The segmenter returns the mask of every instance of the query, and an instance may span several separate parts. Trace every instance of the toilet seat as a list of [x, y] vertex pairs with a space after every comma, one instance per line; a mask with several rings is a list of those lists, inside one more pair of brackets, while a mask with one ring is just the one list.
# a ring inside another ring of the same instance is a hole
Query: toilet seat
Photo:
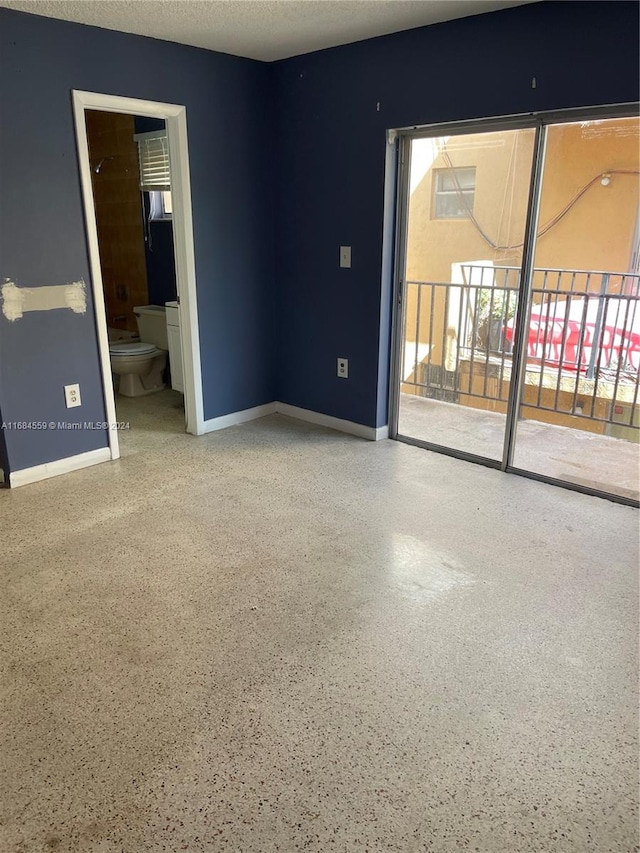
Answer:
[[111, 355], [122, 356], [148, 356], [158, 352], [155, 345], [143, 342], [114, 342], [109, 345], [109, 351]]

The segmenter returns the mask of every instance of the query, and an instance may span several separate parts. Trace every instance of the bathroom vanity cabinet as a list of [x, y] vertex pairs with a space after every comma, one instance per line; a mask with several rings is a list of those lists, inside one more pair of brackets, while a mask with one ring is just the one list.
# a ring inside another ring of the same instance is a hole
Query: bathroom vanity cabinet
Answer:
[[184, 386], [182, 357], [179, 303], [175, 302], [166, 302], [166, 317], [170, 367], [171, 381], [172, 388], [184, 394]]

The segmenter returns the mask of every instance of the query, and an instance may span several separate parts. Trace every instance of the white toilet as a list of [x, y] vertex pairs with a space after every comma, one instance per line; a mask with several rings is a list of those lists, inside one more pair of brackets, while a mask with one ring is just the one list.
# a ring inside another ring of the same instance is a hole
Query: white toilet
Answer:
[[116, 390], [124, 396], [135, 397], [157, 392], [164, 388], [163, 373], [167, 361], [168, 343], [166, 323], [166, 314], [164, 306], [149, 305], [134, 307], [140, 340], [135, 342], [127, 341], [114, 341], [109, 344], [111, 367], [114, 377]]

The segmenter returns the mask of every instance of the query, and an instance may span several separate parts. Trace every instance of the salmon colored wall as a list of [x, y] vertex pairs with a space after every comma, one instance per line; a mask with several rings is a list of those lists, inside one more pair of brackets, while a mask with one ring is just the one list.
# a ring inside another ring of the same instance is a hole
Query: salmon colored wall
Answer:
[[[93, 189], [108, 327], [137, 332], [137, 324], [133, 310], [135, 306], [148, 304], [148, 293], [141, 195], [139, 187], [139, 174], [137, 145], [134, 139], [134, 116], [87, 110], [86, 116]], [[94, 170], [103, 158], [113, 158], [104, 160], [99, 173]]]
[[[485, 232], [494, 243], [504, 246], [511, 246], [522, 242], [526, 215], [534, 138], [534, 130], [523, 130], [449, 137], [444, 145], [454, 168], [476, 166], [476, 187], [473, 213]], [[452, 263], [474, 260], [493, 260], [496, 264], [507, 265], [520, 264], [521, 248], [494, 250], [482, 237], [469, 219], [437, 219], [433, 217], [433, 170], [446, 168], [446, 158], [440, 154], [411, 196], [409, 208], [407, 266], [407, 280], [449, 282]]]
[[[640, 156], [640, 124], [636, 118], [626, 119], [552, 126], [548, 131], [540, 210], [539, 231], [593, 178], [597, 178], [561, 221], [546, 234], [538, 238], [534, 266], [616, 272], [629, 272], [634, 233], [638, 212]], [[600, 181], [601, 175], [615, 169], [635, 171], [636, 174], [612, 174], [609, 186], [603, 186]]]
[[[613, 174], [609, 185], [605, 187], [597, 180], [572, 207], [561, 221], [538, 239], [535, 266], [540, 267], [626, 272], [629, 266], [639, 201], [640, 124], [636, 118], [551, 126], [548, 130], [539, 224], [539, 232], [558, 214], [589, 181], [613, 170], [627, 170], [637, 174]], [[446, 167], [444, 156], [439, 155], [410, 198], [406, 275], [408, 280], [445, 282], [450, 280], [451, 264], [462, 261], [491, 260], [498, 265], [516, 265], [520, 263], [527, 205], [533, 145], [533, 130], [522, 130], [449, 137], [446, 146], [453, 167], [476, 166], [476, 188], [474, 214], [479, 224], [494, 243], [515, 248], [499, 250], [490, 247], [469, 219], [435, 219], [432, 215], [433, 197], [432, 170]]]
[[[411, 195], [409, 207], [406, 275], [407, 281], [450, 282], [452, 264], [467, 261], [491, 260], [497, 265], [520, 265], [525, 226], [535, 131], [527, 129], [450, 137], [445, 143], [447, 153], [454, 168], [476, 166], [476, 184], [473, 213], [484, 232], [495, 245], [513, 248], [495, 249], [488, 245], [470, 219], [442, 219], [433, 217], [434, 170], [447, 167], [447, 162], [443, 152], [436, 157], [431, 168]], [[432, 360], [436, 364], [441, 361], [444, 336], [444, 288], [438, 288], [433, 298], [433, 317], [431, 321], [431, 295], [422, 287], [423, 297], [420, 308], [420, 341], [428, 341], [431, 322], [433, 335]], [[407, 340], [414, 340], [416, 335], [417, 299], [409, 292], [406, 307]]]

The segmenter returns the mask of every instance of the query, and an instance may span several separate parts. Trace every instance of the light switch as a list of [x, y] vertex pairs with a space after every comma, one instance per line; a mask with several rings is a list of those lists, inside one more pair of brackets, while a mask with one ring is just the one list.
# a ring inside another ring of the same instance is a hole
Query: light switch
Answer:
[[340, 246], [340, 268], [351, 268], [351, 246]]

